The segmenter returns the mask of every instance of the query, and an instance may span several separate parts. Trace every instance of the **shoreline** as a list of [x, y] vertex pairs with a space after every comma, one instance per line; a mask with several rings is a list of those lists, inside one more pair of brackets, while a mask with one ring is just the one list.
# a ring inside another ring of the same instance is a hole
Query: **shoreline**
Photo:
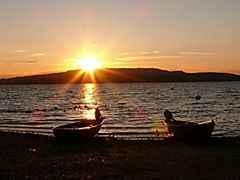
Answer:
[[240, 175], [239, 169], [240, 165], [240, 137], [226, 138], [212, 138], [208, 144], [191, 144], [177, 141], [167, 140], [162, 141], [150, 140], [141, 141], [139, 140], [125, 140], [97, 139], [93, 141], [74, 144], [60, 144], [55, 141], [53, 137], [37, 135], [21, 134], [4, 132], [0, 132], [0, 179], [78, 179], [82, 178], [97, 179], [145, 179], [158, 178], [163, 179], [167, 178], [182, 179], [218, 178], [223, 179], [238, 179]]

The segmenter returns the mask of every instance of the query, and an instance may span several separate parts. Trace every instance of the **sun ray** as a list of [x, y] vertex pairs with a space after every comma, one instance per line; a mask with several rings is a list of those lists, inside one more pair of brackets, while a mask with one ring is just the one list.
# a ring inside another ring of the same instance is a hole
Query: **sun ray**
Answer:
[[[103, 68], [105, 69], [100, 69], [100, 71], [107, 73], [110, 78], [111, 75], [118, 76], [121, 80], [121, 78], [126, 79], [128, 79], [134, 82], [140, 82], [141, 80], [137, 78], [133, 77], [135, 76], [130, 76], [126, 75], [123, 73], [117, 71], [113, 68]], [[94, 78], [99, 79], [100, 83], [102, 81], [107, 81], [110, 79], [106, 80], [108, 79], [101, 79], [104, 77], [99, 77], [99, 74], [101, 74], [100, 72], [96, 73], [96, 77]], [[123, 67], [122, 71], [126, 70], [124, 68]]]

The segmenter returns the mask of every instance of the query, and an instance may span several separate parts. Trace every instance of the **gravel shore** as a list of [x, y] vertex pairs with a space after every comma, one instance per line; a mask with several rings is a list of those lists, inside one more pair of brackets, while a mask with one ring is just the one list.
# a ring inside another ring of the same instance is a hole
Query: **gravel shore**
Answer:
[[211, 179], [239, 179], [240, 175], [240, 137], [230, 138], [214, 138], [207, 144], [193, 144], [176, 141], [132, 141], [97, 139], [93, 141], [74, 144], [59, 144], [51, 137], [46, 137], [37, 135], [33, 135], [9, 133], [0, 132], [0, 179], [171, 179], [200, 179], [204, 178]]

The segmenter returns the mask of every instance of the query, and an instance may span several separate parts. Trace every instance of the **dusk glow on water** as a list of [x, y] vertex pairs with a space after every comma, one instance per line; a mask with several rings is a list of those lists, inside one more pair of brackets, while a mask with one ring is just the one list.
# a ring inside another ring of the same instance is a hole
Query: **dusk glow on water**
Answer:
[[[213, 135], [218, 136], [238, 136], [240, 133], [239, 117], [240, 113], [239, 107], [240, 101], [240, 82], [208, 82], [202, 83], [198, 83], [153, 83], [92, 84], [60, 85], [7, 85], [1, 86], [0, 99], [0, 110], [1, 114], [0, 123], [0, 129], [5, 129], [16, 130], [16, 127], [26, 127], [32, 131], [52, 133], [51, 127], [76, 121], [82, 118], [94, 118], [94, 108], [98, 106], [101, 110], [102, 114], [106, 117], [100, 132], [109, 134], [114, 133], [130, 138], [139, 136], [144, 137], [152, 137], [157, 136], [156, 129], [162, 137], [166, 131], [161, 121], [164, 121], [163, 113], [165, 109], [171, 110], [174, 114], [175, 119], [197, 122], [215, 119], [216, 124]], [[195, 95], [201, 95], [200, 101], [195, 99]]]

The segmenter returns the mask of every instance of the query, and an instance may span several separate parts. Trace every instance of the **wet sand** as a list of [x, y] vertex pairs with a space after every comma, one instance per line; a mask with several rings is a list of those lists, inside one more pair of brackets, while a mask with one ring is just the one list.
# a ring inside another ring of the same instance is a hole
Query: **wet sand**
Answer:
[[212, 179], [238, 179], [240, 176], [240, 137], [232, 138], [214, 138], [207, 144], [195, 144], [173, 141], [137, 141], [107, 140], [99, 139], [88, 143], [68, 144], [58, 144], [53, 138], [36, 135], [17, 134], [0, 132], [0, 179], [94, 179], [167, 179], [171, 178], [178, 179], [199, 179], [203, 178]]

